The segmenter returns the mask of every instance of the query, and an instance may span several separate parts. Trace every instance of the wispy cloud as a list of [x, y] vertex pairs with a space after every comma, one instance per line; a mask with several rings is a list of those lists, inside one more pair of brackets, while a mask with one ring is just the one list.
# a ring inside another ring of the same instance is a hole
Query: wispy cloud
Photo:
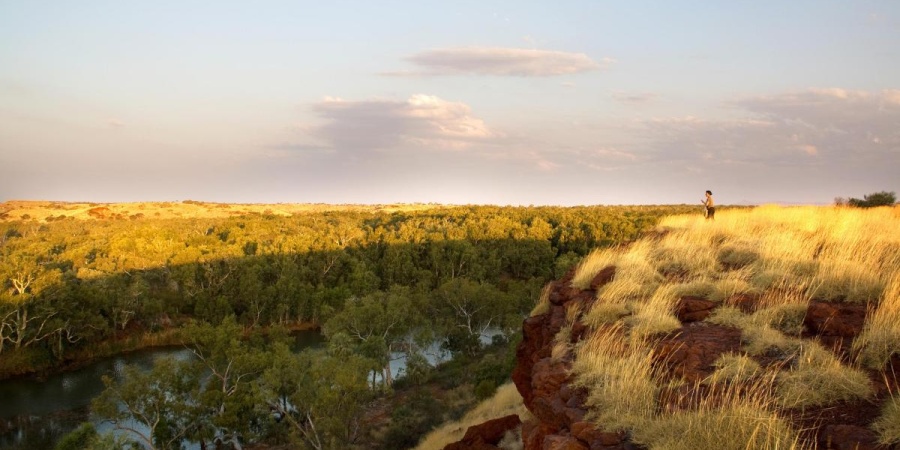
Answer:
[[313, 106], [314, 111], [325, 123], [308, 129], [311, 135], [325, 142], [327, 146], [339, 150], [399, 150], [413, 148], [424, 150], [464, 149], [477, 142], [486, 142], [499, 138], [502, 134], [489, 128], [482, 120], [472, 115], [471, 107], [464, 103], [447, 101], [435, 96], [419, 94], [402, 101], [392, 100], [374, 100], [350, 101], [337, 98], [327, 98]]
[[648, 103], [658, 98], [658, 94], [646, 92], [631, 93], [619, 92], [615, 92], [611, 95], [613, 99], [621, 103], [628, 104], [641, 104]]
[[456, 75], [463, 74], [505, 76], [539, 77], [554, 76], [577, 73], [606, 68], [616, 61], [610, 57], [596, 61], [583, 53], [529, 49], [494, 47], [461, 47], [453, 48], [433, 49], [416, 54], [406, 59], [421, 69], [417, 71], [389, 72], [385, 75], [422, 76]]
[[641, 122], [657, 153], [671, 157], [677, 154], [686, 159], [765, 164], [808, 164], [814, 160], [817, 164], [834, 165], [842, 162], [872, 165], [885, 164], [898, 166], [900, 145], [900, 90], [864, 91], [828, 88], [745, 98], [730, 102], [730, 106], [749, 115], [739, 119], [702, 119], [694, 117], [656, 119]]

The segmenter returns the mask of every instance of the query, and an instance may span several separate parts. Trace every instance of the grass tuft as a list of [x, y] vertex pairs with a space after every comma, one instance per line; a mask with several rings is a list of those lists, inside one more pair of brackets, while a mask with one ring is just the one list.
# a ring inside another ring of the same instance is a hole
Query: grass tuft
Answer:
[[665, 285], [658, 288], [650, 298], [644, 302], [634, 304], [634, 313], [625, 319], [632, 335], [642, 337], [668, 333], [682, 327], [674, 312], [678, 300], [677, 289], [670, 285]]
[[617, 249], [596, 249], [587, 256], [577, 265], [575, 273], [571, 282], [571, 286], [583, 290], [588, 289], [593, 278], [602, 270], [607, 267], [615, 265], [617, 257]]
[[837, 402], [867, 398], [872, 394], [871, 382], [865, 373], [858, 369], [841, 364], [832, 352], [813, 342], [807, 342], [798, 356], [793, 368], [778, 376], [777, 393], [780, 401], [785, 407], [794, 408], [822, 405], [829, 405]]
[[537, 303], [531, 312], [530, 311], [529, 317], [533, 317], [539, 315], [544, 314], [550, 311], [550, 303], [549, 298], [552, 291], [553, 285], [552, 283], [547, 283], [544, 287], [541, 292], [540, 296]]
[[882, 409], [881, 414], [872, 425], [872, 429], [878, 434], [880, 443], [887, 445], [900, 443], [900, 396], [896, 396], [892, 395], [885, 403]]
[[797, 430], [793, 428], [788, 420], [777, 413], [775, 402], [771, 394], [771, 378], [763, 377], [756, 382], [746, 385], [736, 383], [714, 385], [711, 391], [705, 391], [705, 395], [693, 409], [679, 410], [656, 417], [634, 432], [633, 441], [652, 449], [681, 450], [706, 449], [738, 450], [757, 449], [803, 449]]
[[882, 370], [892, 354], [900, 353], [900, 272], [897, 272], [890, 282], [884, 296], [875, 310], [868, 318], [861, 333], [855, 340], [852, 347], [863, 364], [875, 370]]
[[596, 424], [599, 429], [610, 431], [630, 429], [641, 426], [655, 414], [657, 404], [656, 399], [658, 391], [658, 370], [652, 365], [653, 353], [645, 341], [639, 338], [628, 338], [620, 323], [597, 331], [578, 348], [576, 357], [571, 369], [574, 376], [574, 385], [587, 388], [588, 394], [586, 404], [589, 408], [586, 418]]
[[761, 374], [761, 367], [755, 360], [745, 355], [731, 353], [727, 353], [720, 356], [713, 365], [717, 370], [704, 382], [709, 383], [736, 382], [746, 382]]

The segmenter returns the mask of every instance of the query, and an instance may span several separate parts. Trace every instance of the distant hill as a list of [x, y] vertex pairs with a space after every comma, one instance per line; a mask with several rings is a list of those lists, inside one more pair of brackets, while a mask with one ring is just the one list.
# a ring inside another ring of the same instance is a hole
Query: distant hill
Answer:
[[70, 218], [81, 220], [100, 220], [154, 218], [221, 218], [253, 214], [282, 216], [329, 211], [348, 211], [352, 210], [385, 212], [426, 210], [443, 207], [433, 204], [342, 205], [322, 204], [236, 204], [204, 202], [189, 200], [178, 202], [93, 203], [83, 202], [31, 201], [14, 200], [0, 203], [0, 221], [26, 220], [49, 221]]

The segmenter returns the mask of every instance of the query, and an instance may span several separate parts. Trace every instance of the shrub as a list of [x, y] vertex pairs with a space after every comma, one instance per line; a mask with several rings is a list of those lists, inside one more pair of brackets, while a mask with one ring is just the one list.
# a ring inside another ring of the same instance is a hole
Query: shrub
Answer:
[[62, 438], [56, 445], [55, 450], [82, 450], [88, 448], [91, 443], [97, 438], [98, 434], [93, 424], [88, 422], [81, 424], [74, 430]]
[[880, 191], [872, 194], [864, 195], [864, 199], [851, 198], [846, 202], [850, 206], [865, 208], [884, 206], [890, 206], [896, 203], [896, 196], [895, 192]]

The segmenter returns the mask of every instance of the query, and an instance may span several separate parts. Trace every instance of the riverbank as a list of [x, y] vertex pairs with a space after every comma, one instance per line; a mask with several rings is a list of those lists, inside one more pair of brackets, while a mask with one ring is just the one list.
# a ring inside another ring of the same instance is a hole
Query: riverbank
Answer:
[[[159, 331], [149, 332], [136, 330], [130, 333], [119, 335], [114, 338], [66, 353], [62, 358], [56, 358], [46, 349], [32, 347], [4, 352], [3, 356], [0, 360], [0, 381], [19, 378], [33, 378], [39, 380], [55, 374], [79, 369], [98, 360], [141, 350], [184, 345], [188, 341], [181, 327], [171, 327]], [[321, 326], [313, 321], [289, 325], [286, 329], [291, 333], [316, 330]]]

